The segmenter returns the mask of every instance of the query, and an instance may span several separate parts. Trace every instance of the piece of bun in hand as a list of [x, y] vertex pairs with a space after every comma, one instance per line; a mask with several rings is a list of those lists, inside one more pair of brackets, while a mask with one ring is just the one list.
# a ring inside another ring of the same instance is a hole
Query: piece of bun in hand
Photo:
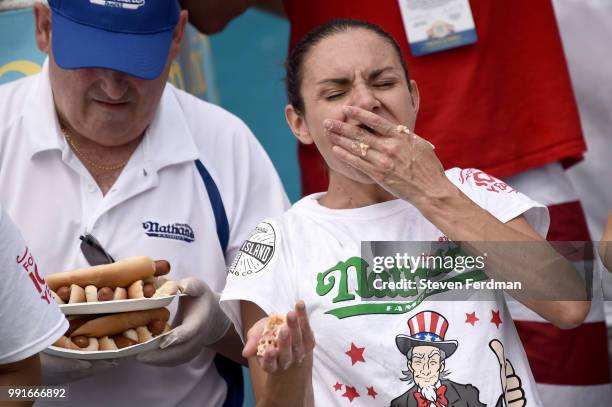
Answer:
[[278, 341], [280, 329], [282, 325], [286, 324], [286, 316], [279, 314], [273, 314], [269, 316], [268, 320], [258, 344], [257, 351], [257, 356], [262, 356], [268, 348], [278, 349]]

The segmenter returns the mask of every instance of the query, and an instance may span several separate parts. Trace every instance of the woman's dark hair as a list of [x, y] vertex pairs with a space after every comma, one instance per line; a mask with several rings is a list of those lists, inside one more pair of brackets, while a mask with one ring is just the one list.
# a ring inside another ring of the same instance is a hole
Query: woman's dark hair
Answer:
[[322, 40], [327, 38], [335, 34], [359, 28], [368, 30], [377, 34], [389, 43], [396, 52], [405, 74], [405, 76], [410, 88], [408, 70], [401, 49], [391, 35], [378, 26], [364, 21], [352, 19], [335, 19], [329, 21], [309, 32], [298, 42], [291, 52], [285, 65], [286, 71], [286, 90], [288, 101], [298, 112], [304, 113], [304, 104], [301, 92], [301, 84], [303, 77], [303, 61], [310, 50]]

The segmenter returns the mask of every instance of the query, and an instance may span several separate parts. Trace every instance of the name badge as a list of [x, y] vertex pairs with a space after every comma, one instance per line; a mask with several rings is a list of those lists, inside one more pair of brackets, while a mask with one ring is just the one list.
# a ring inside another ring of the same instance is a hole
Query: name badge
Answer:
[[468, 0], [398, 0], [404, 26], [413, 57], [420, 56], [475, 43], [477, 39], [474, 20]]

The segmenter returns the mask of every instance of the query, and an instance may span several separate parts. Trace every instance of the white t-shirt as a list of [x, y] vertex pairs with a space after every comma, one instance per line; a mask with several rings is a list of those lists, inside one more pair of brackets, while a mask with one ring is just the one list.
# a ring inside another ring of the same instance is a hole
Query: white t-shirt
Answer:
[[[103, 196], [95, 181], [67, 144], [58, 126], [48, 74], [47, 63], [39, 74], [0, 86], [0, 203], [20, 227], [25, 238], [38, 257], [39, 267], [48, 273], [88, 266], [79, 248], [79, 236], [90, 232], [116, 260], [138, 254], [168, 260], [172, 267], [170, 277], [177, 281], [186, 277], [198, 277], [219, 293], [224, 286], [229, 263], [254, 226], [263, 218], [282, 214], [289, 205], [279, 178], [264, 150], [244, 123], [220, 107], [204, 102], [167, 83], [158, 109], [142, 141], [110, 191]], [[131, 358], [121, 359], [119, 366], [71, 384], [68, 405], [109, 406], [140, 405], [165, 407], [174, 405], [199, 406], [205, 400], [208, 406], [222, 406], [226, 397], [227, 385], [214, 363], [215, 352], [207, 348], [191, 362], [170, 369], [141, 364]], [[203, 164], [218, 189], [229, 224], [229, 240], [224, 253], [217, 232], [215, 214], [221, 205], [214, 204], [196, 164], [197, 159]], [[57, 404], [50, 401], [38, 401], [40, 405]], [[176, 300], [170, 309], [173, 316]]]
[[0, 286], [0, 325], [1, 329], [0, 340], [0, 365], [11, 363], [25, 359], [45, 349], [57, 340], [68, 329], [68, 322], [57, 306], [44, 279], [41, 275], [34, 257], [16, 227], [0, 206], [0, 267], [2, 278]]
[[[300, 298], [305, 301], [316, 342], [314, 354], [313, 380], [316, 405], [387, 406], [395, 399], [394, 405], [416, 405], [415, 386], [402, 379], [407, 368], [407, 358], [399, 349], [399, 344], [411, 343], [406, 336], [437, 334], [439, 340], [459, 344], [445, 362], [449, 377], [441, 377], [437, 387], [445, 386], [447, 400], [462, 400], [470, 405], [478, 405], [474, 398], [488, 406], [495, 406], [502, 394], [499, 362], [489, 344], [496, 340], [501, 342], [507, 359], [511, 362], [522, 383], [528, 405], [540, 405], [529, 365], [506, 306], [502, 291], [479, 290], [467, 301], [436, 301], [436, 294], [422, 302], [397, 299], [386, 303], [370, 302], [361, 297], [360, 284], [372, 270], [362, 266], [360, 241], [436, 241], [446, 238], [437, 228], [423, 217], [414, 206], [402, 200], [394, 200], [361, 208], [334, 210], [318, 205], [319, 193], [302, 199], [281, 217], [262, 222], [244, 245], [232, 266], [221, 304], [238, 329], [242, 330], [238, 299], [252, 301], [268, 313], [287, 313]], [[522, 214], [540, 234], [545, 234], [548, 226], [547, 209], [479, 170], [453, 168], [446, 172], [448, 178], [466, 195], [501, 221], [506, 222]], [[435, 338], [430, 335], [421, 345]], [[413, 347], [413, 353], [425, 348]]]

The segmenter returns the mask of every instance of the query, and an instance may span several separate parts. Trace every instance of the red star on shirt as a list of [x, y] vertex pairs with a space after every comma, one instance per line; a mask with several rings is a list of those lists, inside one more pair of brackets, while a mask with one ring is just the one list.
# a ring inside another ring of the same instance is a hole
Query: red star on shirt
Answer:
[[358, 362], [360, 361], [365, 363], [365, 359], [364, 359], [363, 355], [365, 348], [366, 347], [360, 347], [362, 348], [357, 347], [354, 343], [351, 342], [351, 349], [345, 352], [351, 359], [352, 365], [354, 365]]
[[473, 327], [477, 321], [480, 319], [477, 317], [475, 312], [471, 312], [473, 313], [466, 313], [466, 318], [465, 323], [470, 323]]
[[341, 384], [338, 382], [336, 382], [336, 383], [333, 387], [335, 391], [338, 391], [342, 389], [342, 384]]
[[360, 396], [358, 392], [357, 393], [356, 388], [351, 386], [345, 385], [346, 392], [341, 396], [348, 398], [350, 402], [354, 401], [352, 400]]
[[492, 318], [490, 322], [495, 324], [498, 329], [499, 329], [499, 325], [503, 324], [502, 323], [502, 321], [500, 317], [500, 313], [499, 310], [497, 311], [492, 310]]
[[376, 395], [378, 394], [375, 390], [373, 386], [371, 387], [367, 387], [368, 395], [375, 399]]

